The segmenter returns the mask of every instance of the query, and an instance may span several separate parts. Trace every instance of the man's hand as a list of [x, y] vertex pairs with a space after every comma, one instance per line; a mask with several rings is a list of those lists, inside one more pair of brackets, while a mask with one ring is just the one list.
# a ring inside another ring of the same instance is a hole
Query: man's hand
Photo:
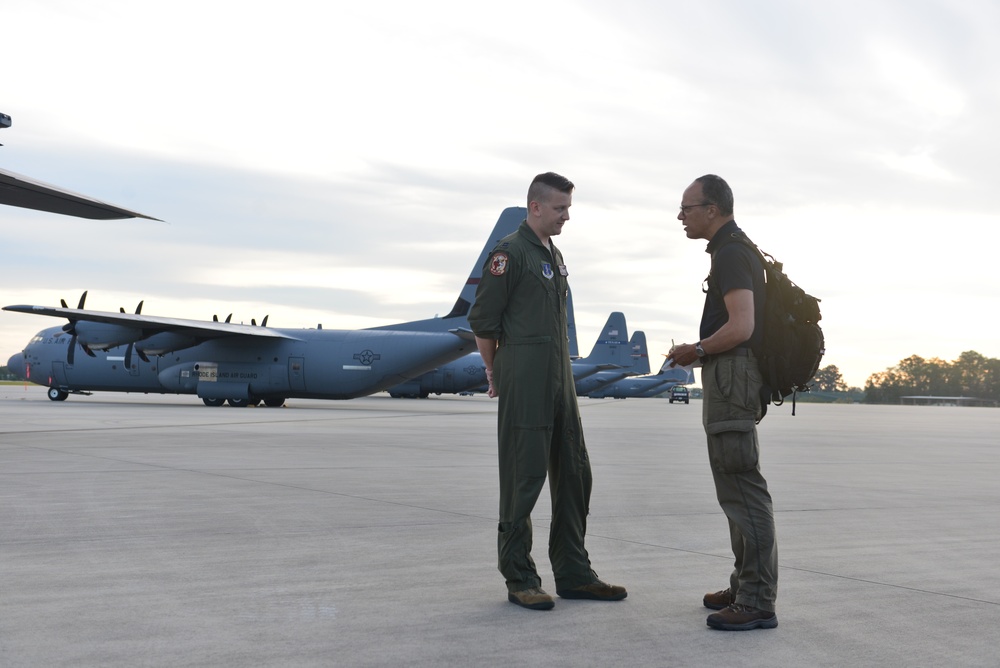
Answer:
[[676, 366], [688, 366], [699, 359], [694, 344], [685, 344], [676, 345], [668, 356], [672, 368]]
[[498, 394], [494, 386], [493, 379], [493, 374], [492, 370], [487, 368], [485, 371], [488, 382], [488, 391], [487, 393], [490, 398], [494, 398], [498, 396]]

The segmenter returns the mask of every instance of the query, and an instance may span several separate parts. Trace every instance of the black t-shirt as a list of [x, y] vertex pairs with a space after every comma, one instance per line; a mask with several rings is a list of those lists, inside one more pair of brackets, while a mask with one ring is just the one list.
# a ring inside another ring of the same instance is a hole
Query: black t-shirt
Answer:
[[735, 239], [733, 235], [743, 233], [732, 219], [722, 227], [708, 244], [706, 251], [712, 255], [711, 270], [700, 328], [700, 338], [705, 339], [715, 333], [727, 322], [729, 317], [724, 302], [724, 295], [733, 289], [748, 289], [753, 291], [755, 318], [753, 333], [749, 341], [742, 344], [757, 349], [762, 341], [764, 308], [766, 293], [765, 275], [761, 261], [754, 250]]

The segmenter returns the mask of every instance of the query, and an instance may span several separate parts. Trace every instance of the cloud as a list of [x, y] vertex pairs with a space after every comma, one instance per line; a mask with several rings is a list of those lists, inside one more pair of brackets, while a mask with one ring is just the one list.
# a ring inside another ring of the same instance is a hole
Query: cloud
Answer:
[[[700, 242], [687, 241], [675, 216], [681, 190], [701, 173], [720, 173], [734, 186], [739, 223], [824, 305], [829, 355], [853, 384], [913, 353], [945, 357], [970, 347], [997, 357], [996, 337], [976, 314], [989, 299], [997, 224], [992, 204], [1000, 97], [993, 66], [1000, 56], [990, 30], [1000, 11], [989, 2], [848, 2], [830, 6], [786, 1], [515, 3], [491, 6], [452, 2], [335, 5], [243, 3], [238, 9], [182, 0], [168, 10], [116, 0], [77, 4], [16, 2], [5, 11], [5, 54], [23, 66], [6, 71], [4, 111], [15, 117], [0, 153], [2, 167], [165, 219], [169, 224], [130, 221], [88, 222], [14, 209], [0, 210], [0, 303], [52, 303], [90, 288], [93, 306], [114, 309], [146, 299], [149, 312], [194, 318], [232, 311], [283, 326], [366, 326], [425, 317], [448, 310], [499, 211], [520, 204], [532, 174], [560, 170], [577, 183], [571, 222], [558, 240], [571, 272], [582, 349], [588, 349], [610, 310], [625, 311], [631, 330], [644, 329], [653, 355], [697, 334], [707, 260]], [[13, 352], [48, 321], [1, 313], [0, 354]]]

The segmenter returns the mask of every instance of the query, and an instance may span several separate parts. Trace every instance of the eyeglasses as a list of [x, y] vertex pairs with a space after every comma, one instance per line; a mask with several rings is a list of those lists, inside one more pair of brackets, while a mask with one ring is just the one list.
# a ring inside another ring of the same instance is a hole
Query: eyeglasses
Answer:
[[704, 203], [688, 205], [679, 205], [680, 212], [686, 215], [689, 209], [696, 207], [710, 206], [714, 204], [710, 202], [706, 202]]

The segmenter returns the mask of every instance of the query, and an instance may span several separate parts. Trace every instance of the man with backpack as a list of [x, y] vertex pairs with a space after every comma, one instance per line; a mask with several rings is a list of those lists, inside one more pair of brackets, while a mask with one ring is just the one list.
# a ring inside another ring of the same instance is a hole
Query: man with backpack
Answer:
[[735, 565], [727, 589], [705, 595], [703, 605], [718, 612], [708, 615], [707, 625], [719, 630], [745, 630], [777, 627], [775, 609], [778, 573], [778, 558], [771, 497], [759, 468], [759, 448], [756, 425], [762, 414], [762, 376], [754, 350], [762, 350], [766, 289], [764, 269], [754, 249], [739, 239], [743, 234], [733, 218], [733, 194], [727, 182], [715, 175], [705, 175], [695, 180], [683, 193], [678, 216], [689, 239], [705, 239], [712, 260], [698, 342], [675, 346], [670, 355], [673, 365], [687, 366], [700, 361], [702, 367], [703, 421], [718, 500], [728, 520]]

